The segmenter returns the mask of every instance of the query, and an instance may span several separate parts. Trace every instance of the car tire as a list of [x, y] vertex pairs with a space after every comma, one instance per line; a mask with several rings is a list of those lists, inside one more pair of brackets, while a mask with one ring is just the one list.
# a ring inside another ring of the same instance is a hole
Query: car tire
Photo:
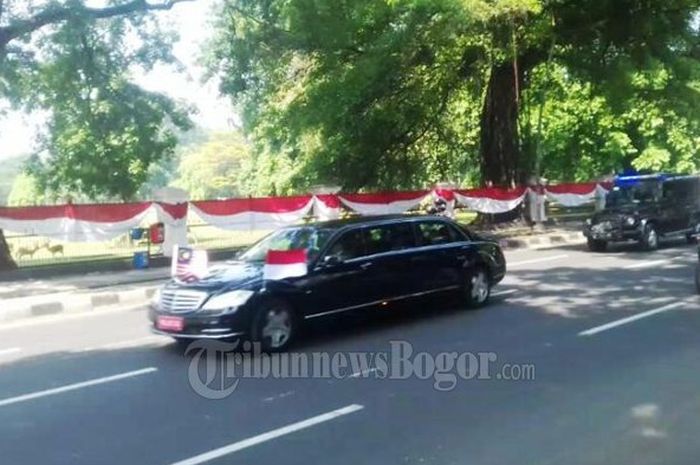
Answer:
[[588, 249], [592, 252], [603, 252], [607, 249], [607, 245], [608, 245], [607, 241], [588, 238], [587, 245], [588, 243]]
[[641, 245], [644, 250], [648, 251], [652, 251], [658, 249], [659, 244], [659, 240], [658, 233], [655, 228], [653, 224], [645, 225], [641, 240]]
[[489, 275], [484, 267], [477, 267], [474, 270], [467, 274], [465, 290], [467, 304], [469, 308], [479, 308], [485, 306], [490, 298], [491, 286]]
[[298, 318], [291, 306], [286, 301], [279, 299], [270, 299], [261, 303], [260, 309], [256, 314], [253, 320], [251, 331], [251, 342], [259, 344], [262, 352], [281, 352], [287, 350], [295, 339], [299, 330], [300, 326]]

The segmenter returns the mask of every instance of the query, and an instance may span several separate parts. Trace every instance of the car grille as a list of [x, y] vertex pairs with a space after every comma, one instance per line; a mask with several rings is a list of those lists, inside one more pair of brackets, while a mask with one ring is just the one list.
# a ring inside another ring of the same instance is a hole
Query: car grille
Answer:
[[198, 309], [207, 297], [207, 293], [198, 291], [176, 290], [166, 290], [168, 289], [162, 291], [160, 302], [161, 309], [173, 313], [184, 313], [193, 311]]

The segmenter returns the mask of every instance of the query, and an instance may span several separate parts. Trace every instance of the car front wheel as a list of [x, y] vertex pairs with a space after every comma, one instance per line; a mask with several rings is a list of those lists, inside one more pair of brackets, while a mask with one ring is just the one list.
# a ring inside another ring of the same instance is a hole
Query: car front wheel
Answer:
[[489, 277], [485, 269], [481, 268], [476, 268], [475, 270], [467, 275], [466, 297], [468, 306], [472, 308], [478, 308], [484, 306], [488, 301], [490, 297], [490, 293], [491, 289]]
[[589, 238], [587, 242], [588, 242], [588, 247], [590, 251], [595, 252], [604, 252], [607, 248], [607, 242], [603, 240], [598, 240], [590, 238]]
[[656, 250], [659, 245], [659, 241], [658, 234], [653, 224], [647, 224], [644, 229], [643, 236], [642, 234], [641, 244], [644, 250], [651, 251]]
[[263, 352], [277, 352], [286, 350], [291, 344], [295, 337], [298, 329], [298, 325], [296, 316], [290, 305], [281, 300], [272, 299], [262, 304], [259, 312], [254, 320], [251, 332], [253, 342], [259, 343]]

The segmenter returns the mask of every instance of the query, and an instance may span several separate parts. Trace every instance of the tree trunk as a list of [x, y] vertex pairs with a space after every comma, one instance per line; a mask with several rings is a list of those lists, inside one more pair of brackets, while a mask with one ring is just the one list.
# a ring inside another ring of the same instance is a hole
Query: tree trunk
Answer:
[[7, 242], [3, 232], [0, 228], [0, 272], [9, 270], [13, 270], [17, 268], [17, 266], [12, 256]]
[[518, 139], [518, 86], [516, 82], [513, 66], [509, 63], [492, 67], [481, 117], [481, 134], [480, 149], [482, 182], [486, 185], [492, 185], [506, 188], [514, 186], [519, 180], [519, 174], [520, 151]]

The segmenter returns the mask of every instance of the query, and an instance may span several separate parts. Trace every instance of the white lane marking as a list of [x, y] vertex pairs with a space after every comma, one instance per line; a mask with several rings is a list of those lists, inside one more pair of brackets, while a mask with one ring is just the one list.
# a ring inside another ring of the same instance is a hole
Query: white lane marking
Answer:
[[625, 266], [624, 269], [638, 269], [643, 268], [652, 267], [665, 264], [675, 259], [662, 259], [664, 260], [659, 260], [649, 261], [637, 263], [630, 265]]
[[0, 349], [0, 356], [8, 355], [20, 352], [21, 350], [21, 348], [15, 347], [14, 348], [2, 349]]
[[558, 255], [554, 256], [546, 257], [541, 258], [521, 261], [509, 263], [506, 264], [510, 267], [516, 266], [546, 262], [564, 259], [569, 257], [569, 255]]
[[158, 370], [155, 366], [133, 371], [91, 380], [46, 390], [4, 399], [0, 401], [0, 407], [23, 402], [79, 389], [107, 383], [152, 373]]
[[377, 372], [377, 368], [371, 368], [358, 372], [354, 373], [349, 376], [349, 378], [354, 378], [365, 377], [367, 376], [371, 373]]
[[289, 391], [282, 393], [275, 396], [268, 397], [263, 399], [263, 402], [273, 402], [273, 401], [294, 395], [295, 391]]
[[511, 290], [498, 291], [500, 292], [492, 293], [491, 296], [494, 297], [498, 297], [512, 294], [518, 292], [518, 290], [516, 289], [509, 289]]
[[599, 326], [578, 333], [579, 336], [591, 336], [626, 324], [661, 313], [673, 310], [686, 304], [686, 302], [674, 302], [676, 303], [669, 304], [659, 308], [644, 312], [625, 318], [618, 320]]
[[326, 413], [295, 423], [237, 442], [185, 460], [177, 462], [171, 465], [197, 465], [229, 455], [236, 452], [282, 436], [296, 432], [330, 420], [362, 410], [365, 406], [353, 404], [348, 406]]

